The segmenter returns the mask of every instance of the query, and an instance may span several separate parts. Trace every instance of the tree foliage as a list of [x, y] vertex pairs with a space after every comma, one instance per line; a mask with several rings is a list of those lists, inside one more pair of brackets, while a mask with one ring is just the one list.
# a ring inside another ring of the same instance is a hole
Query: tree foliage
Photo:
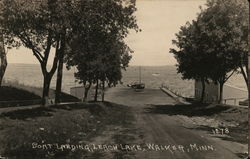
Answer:
[[202, 11], [200, 16], [203, 25], [206, 32], [207, 39], [209, 39], [210, 50], [216, 57], [214, 63], [216, 64], [213, 68], [213, 80], [221, 82], [225, 82], [229, 76], [225, 75], [229, 72], [243, 66], [247, 64], [246, 58], [247, 52], [247, 46], [248, 24], [248, 11], [247, 2], [242, 0], [233, 0], [231, 1], [221, 0], [212, 1], [208, 1], [207, 5], [207, 9]]
[[[211, 78], [216, 83], [220, 83], [220, 97], [219, 101], [221, 101], [223, 93], [222, 94], [224, 84], [239, 67], [242, 68], [247, 65], [246, 57], [247, 53], [247, 21], [248, 9], [245, 1], [241, 0], [234, 0], [230, 1], [224, 0], [207, 0], [207, 9], [201, 9], [201, 11], [198, 15], [197, 19], [191, 23], [187, 23], [185, 26], [181, 27], [181, 31], [176, 35], [177, 39], [172, 42], [180, 49], [171, 49], [170, 52], [174, 54], [178, 62], [178, 72], [182, 74], [184, 79], [194, 79], [198, 80]], [[244, 76], [247, 74], [241, 69]]]
[[[50, 84], [52, 77], [56, 71], [59, 58], [61, 52], [65, 49], [63, 44], [66, 40], [65, 35], [66, 37], [67, 32], [71, 31], [72, 10], [76, 6], [72, 5], [71, 1], [48, 0], [39, 1], [35, 0], [15, 0], [11, 1], [11, 3], [7, 0], [3, 0], [1, 7], [1, 17], [3, 17], [0, 21], [3, 28], [4, 37], [8, 46], [15, 47], [23, 46], [31, 50], [33, 54], [37, 59], [41, 66], [42, 73], [44, 77], [43, 94], [43, 104], [45, 104], [45, 99], [48, 98]], [[53, 64], [49, 70], [47, 66], [49, 57], [52, 53], [53, 50], [55, 50]]]
[[[93, 84], [97, 84], [100, 79], [103, 85], [106, 83], [110, 86], [115, 85], [121, 80], [122, 76], [121, 69], [125, 69], [128, 65], [130, 58], [131, 58], [130, 53], [132, 52], [123, 40], [128, 34], [130, 29], [134, 29], [137, 31], [139, 30], [137, 25], [135, 16], [133, 14], [136, 10], [134, 0], [110, 0], [102, 1], [98, 0], [96, 1], [89, 1], [88, 5], [83, 7], [79, 10], [80, 14], [91, 12], [92, 16], [84, 19], [80, 19], [78, 25], [73, 30], [76, 34], [72, 38], [69, 52], [66, 56], [66, 58], [68, 69], [72, 66], [76, 66], [78, 71], [75, 75], [81, 84], [82, 83], [87, 84], [87, 90], [89, 85]], [[97, 5], [99, 8], [95, 9]]]
[[176, 33], [177, 40], [173, 40], [173, 44], [174, 44], [179, 48], [181, 49], [178, 50], [174, 49], [170, 49], [170, 52], [174, 54], [176, 59], [177, 59], [178, 64], [177, 65], [177, 72], [182, 74], [182, 78], [185, 79], [192, 79], [197, 80], [202, 82], [202, 89], [201, 102], [203, 101], [205, 90], [205, 82], [208, 82], [208, 80], [212, 72], [211, 69], [212, 64], [210, 55], [205, 52], [209, 47], [207, 44], [207, 40], [203, 33], [202, 32], [201, 28], [202, 26], [199, 20], [193, 20], [192, 23], [187, 22], [185, 26], [180, 27], [180, 31], [177, 35]]
[[[14, 0], [9, 3], [9, 0], [2, 0], [1, 7], [1, 16], [0, 22], [3, 28], [4, 37], [8, 46], [15, 47], [23, 46], [32, 50], [33, 54], [37, 59], [39, 61], [44, 78], [43, 104], [48, 95], [51, 80], [58, 66], [61, 72], [64, 54], [70, 54], [66, 57], [71, 57], [75, 52], [77, 57], [79, 52], [89, 52], [88, 49], [92, 47], [103, 48], [95, 45], [95, 41], [89, 39], [92, 35], [91, 39], [96, 39], [109, 36], [114, 37], [119, 41], [127, 35], [130, 28], [137, 28], [136, 19], [133, 14], [136, 10], [135, 5], [135, 0], [52, 0], [45, 0], [41, 1], [33, 0]], [[53, 55], [54, 55], [53, 65], [49, 70], [48, 66], [48, 58]], [[71, 49], [70, 48], [74, 42], [78, 47]], [[106, 50], [94, 50], [100, 53]], [[78, 46], [77, 42], [81, 42]], [[100, 41], [97, 45], [101, 45]], [[56, 53], [52, 54], [53, 50]], [[73, 53], [68, 52], [73, 50]], [[94, 33], [96, 30], [98, 34]], [[89, 41], [93, 41], [90, 44]], [[60, 78], [62, 75], [58, 75]], [[59, 84], [58, 87], [62, 87]], [[71, 64], [75, 65], [78, 63]]]

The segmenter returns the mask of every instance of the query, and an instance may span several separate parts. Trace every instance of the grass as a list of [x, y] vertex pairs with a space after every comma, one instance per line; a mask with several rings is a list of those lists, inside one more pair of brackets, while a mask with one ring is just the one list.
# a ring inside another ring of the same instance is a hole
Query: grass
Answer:
[[[106, 102], [104, 103], [91, 103], [55, 106], [47, 108], [38, 108], [19, 110], [2, 113], [0, 117], [0, 122], [2, 123], [0, 126], [0, 154], [5, 157], [23, 159], [35, 158], [39, 159], [46, 158], [101, 158], [105, 158], [105, 153], [98, 151], [92, 153], [85, 150], [76, 150], [74, 151], [66, 149], [63, 151], [54, 147], [52, 149], [32, 148], [32, 143], [38, 143], [42, 145], [47, 144], [68, 144], [76, 145], [80, 144], [84, 145], [90, 143], [96, 137], [104, 135], [107, 127], [114, 127], [120, 125], [132, 127], [133, 118], [128, 107]], [[125, 131], [123, 134], [123, 138], [111, 137], [116, 142], [130, 143], [133, 137], [126, 137]], [[126, 152], [116, 152], [111, 155], [118, 155]]]
[[4, 86], [8, 86], [14, 88], [25, 90], [29, 92], [33, 93], [41, 97], [42, 95], [42, 93], [41, 88], [33, 86], [28, 85], [21, 83], [17, 80], [13, 81], [8, 81], [4, 80], [2, 84]]
[[[37, 100], [41, 99], [42, 95], [42, 88], [32, 86], [28, 86], [20, 83], [18, 81], [10, 82], [5, 82], [7, 81], [3, 82], [3, 86], [0, 89], [0, 101], [18, 101], [33, 100]], [[61, 102], [76, 102], [80, 101], [79, 99], [66, 93], [62, 92], [61, 95]], [[55, 99], [55, 90], [51, 89], [49, 93], [49, 97], [53, 99], [54, 97]], [[20, 105], [30, 105], [30, 103], [24, 103]], [[15, 104], [7, 104], [10, 106], [17, 105]]]
[[1, 87], [0, 88], [0, 101], [8, 101], [25, 100], [34, 100], [41, 99], [40, 96], [39, 96], [35, 94], [22, 89], [12, 87], [8, 86], [3, 86]]
[[[61, 95], [60, 99], [61, 97], [61, 102], [78, 102], [81, 101], [77, 98], [69, 94], [62, 92], [61, 91]], [[55, 91], [53, 89], [53, 91], [55, 95]]]

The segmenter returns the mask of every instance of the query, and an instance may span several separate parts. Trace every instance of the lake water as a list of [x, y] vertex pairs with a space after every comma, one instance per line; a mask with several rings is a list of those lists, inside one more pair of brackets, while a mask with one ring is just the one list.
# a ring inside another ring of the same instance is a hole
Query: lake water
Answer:
[[[166, 85], [177, 92], [184, 96], [194, 96], [194, 80], [182, 80], [181, 75], [177, 73], [175, 66], [141, 66], [141, 76], [142, 82], [144, 82], [147, 88], [158, 88], [162, 85]], [[9, 64], [7, 68], [5, 76], [5, 80], [9, 81], [18, 82], [22, 84], [31, 86], [42, 87], [43, 79], [40, 67], [40, 65], [30, 64]], [[63, 78], [63, 83], [62, 87], [63, 91], [64, 91], [69, 93], [71, 87], [79, 86], [78, 82], [75, 81], [74, 74], [76, 70], [72, 69], [70, 70], [64, 69]], [[139, 67], [135, 66], [130, 66], [127, 70], [123, 72], [123, 77], [122, 81], [124, 85], [134, 82], [139, 80]], [[233, 86], [239, 88], [246, 90], [246, 85], [243, 79], [242, 75], [235, 75], [226, 83]], [[56, 73], [51, 83], [51, 88], [55, 88], [56, 82]]]

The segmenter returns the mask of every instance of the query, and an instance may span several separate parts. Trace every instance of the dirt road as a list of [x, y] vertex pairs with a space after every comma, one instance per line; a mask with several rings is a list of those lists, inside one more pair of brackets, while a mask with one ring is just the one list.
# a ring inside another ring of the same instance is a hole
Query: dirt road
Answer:
[[[160, 107], [174, 107], [175, 101], [164, 93], [159, 89], [148, 89], [138, 92], [132, 89], [124, 87], [119, 87], [117, 88], [113, 88], [107, 91], [106, 95], [106, 99], [116, 103], [130, 106], [133, 113], [134, 113], [136, 121], [135, 122], [136, 128], [144, 135], [137, 141], [142, 145], [143, 149], [135, 150], [135, 158], [142, 159], [236, 159], [240, 157], [236, 154], [239, 150], [243, 151], [239, 145], [233, 145], [223, 142], [219, 139], [215, 139], [207, 132], [192, 128], [192, 123], [187, 123], [179, 118], [178, 114], [174, 115], [169, 115], [161, 112]], [[191, 125], [188, 128], [187, 125]]]

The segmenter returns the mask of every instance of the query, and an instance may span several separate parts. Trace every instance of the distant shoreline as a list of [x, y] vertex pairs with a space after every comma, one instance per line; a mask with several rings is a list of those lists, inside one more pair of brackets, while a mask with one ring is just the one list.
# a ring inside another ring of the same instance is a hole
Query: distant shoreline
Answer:
[[[139, 66], [144, 67], [175, 67], [175, 65], [129, 65], [129, 67], [141, 67]], [[38, 63], [7, 63], [10, 65], [41, 65]], [[52, 64], [48, 64], [48, 66], [52, 66]]]

